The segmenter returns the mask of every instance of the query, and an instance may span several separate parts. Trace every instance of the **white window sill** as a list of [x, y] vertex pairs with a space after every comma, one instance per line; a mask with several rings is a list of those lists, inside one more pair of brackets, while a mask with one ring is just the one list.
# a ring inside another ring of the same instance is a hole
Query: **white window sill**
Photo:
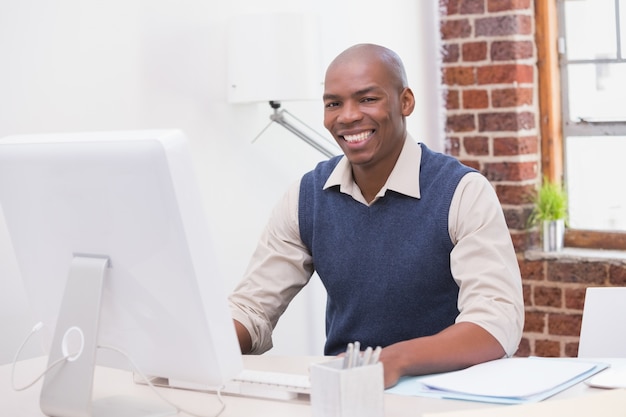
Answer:
[[545, 252], [542, 250], [529, 250], [525, 252], [525, 260], [564, 260], [600, 262], [605, 261], [613, 261], [617, 263], [626, 263], [626, 251], [616, 250], [589, 249], [581, 248], [575, 248], [566, 247], [562, 251], [554, 252]]

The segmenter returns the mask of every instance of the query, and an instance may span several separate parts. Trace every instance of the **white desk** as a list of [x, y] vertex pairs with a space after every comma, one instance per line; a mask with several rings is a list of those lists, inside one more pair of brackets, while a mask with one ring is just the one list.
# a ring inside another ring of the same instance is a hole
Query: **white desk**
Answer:
[[[401, 396], [386, 394], [385, 399], [385, 416], [392, 417], [421, 416], [425, 413], [429, 413], [499, 407], [510, 407], [491, 404], [429, 398]], [[223, 395], [226, 408], [221, 417], [263, 416], [284, 417], [311, 416], [310, 404], [306, 401], [285, 402]], [[39, 407], [39, 395], [41, 387], [41, 381], [26, 391], [16, 392], [11, 388], [11, 364], [0, 366], [0, 416], [25, 417], [44, 416]], [[94, 383], [94, 398], [116, 395], [128, 395], [159, 401], [149, 387], [133, 383], [131, 372], [99, 367], [96, 371]], [[328, 360], [322, 357], [283, 357], [268, 355], [261, 356], [244, 356], [245, 366], [251, 369], [283, 371], [306, 373], [310, 363]], [[209, 416], [221, 407], [217, 399], [214, 395], [189, 391], [162, 388], [158, 390], [167, 398], [187, 410]], [[17, 385], [26, 384], [36, 377], [46, 367], [46, 358], [42, 357], [18, 362], [16, 369], [16, 377]], [[579, 384], [553, 397], [553, 399], [577, 397], [605, 391], [591, 388], [583, 384]], [[626, 366], [626, 359], [616, 360], [622, 366]]]

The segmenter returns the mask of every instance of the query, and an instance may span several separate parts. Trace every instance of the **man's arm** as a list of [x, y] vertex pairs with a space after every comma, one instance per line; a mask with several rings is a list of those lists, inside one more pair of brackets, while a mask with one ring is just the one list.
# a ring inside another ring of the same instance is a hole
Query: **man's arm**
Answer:
[[299, 182], [295, 182], [288, 190], [275, 207], [257, 245], [244, 276], [229, 297], [229, 303], [242, 353], [260, 354], [272, 348], [272, 332], [278, 320], [292, 299], [308, 282], [312, 274], [311, 257], [300, 238], [297, 217], [297, 208], [299, 192]]
[[380, 359], [384, 367], [385, 388], [391, 387], [396, 384], [402, 375], [419, 375], [450, 371], [465, 368], [472, 365], [504, 357], [505, 351], [497, 340], [488, 332], [476, 324], [468, 322], [460, 322], [449, 327], [437, 334], [432, 336], [418, 338], [400, 342], [388, 346], [382, 350]]
[[405, 375], [418, 375], [457, 370], [476, 364], [512, 355], [517, 349], [523, 328], [524, 314], [521, 280], [517, 259], [500, 204], [492, 187], [484, 177], [476, 172], [465, 176], [459, 184], [451, 205], [449, 222], [450, 236], [455, 245], [450, 256], [452, 274], [459, 287], [458, 306], [460, 313], [454, 324], [435, 335], [400, 342], [384, 348], [380, 357], [384, 365], [386, 387], [397, 383], [399, 377]]
[[252, 340], [250, 334], [243, 324], [236, 320], [233, 320], [235, 327], [236, 333], [239, 343], [242, 354], [246, 354], [250, 352], [252, 348]]

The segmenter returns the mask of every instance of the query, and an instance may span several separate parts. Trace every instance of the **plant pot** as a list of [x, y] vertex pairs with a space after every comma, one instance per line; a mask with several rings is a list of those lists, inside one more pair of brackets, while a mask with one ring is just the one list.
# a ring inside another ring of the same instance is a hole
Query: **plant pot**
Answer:
[[563, 218], [558, 220], [547, 220], [543, 221], [542, 237], [543, 243], [543, 250], [546, 252], [552, 252], [559, 251], [563, 249], [565, 225]]

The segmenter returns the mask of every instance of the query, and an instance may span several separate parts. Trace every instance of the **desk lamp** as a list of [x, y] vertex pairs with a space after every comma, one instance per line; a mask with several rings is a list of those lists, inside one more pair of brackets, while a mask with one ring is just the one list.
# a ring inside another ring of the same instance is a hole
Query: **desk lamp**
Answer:
[[315, 16], [301, 13], [238, 14], [230, 21], [228, 56], [228, 102], [233, 103], [249, 103], [268, 102], [274, 112], [270, 116], [270, 123], [256, 136], [255, 141], [274, 121], [328, 157], [340, 154], [340, 149], [335, 143], [310, 127], [283, 108], [282, 103], [286, 101], [300, 101], [319, 100], [322, 95], [323, 78], [318, 23]]

